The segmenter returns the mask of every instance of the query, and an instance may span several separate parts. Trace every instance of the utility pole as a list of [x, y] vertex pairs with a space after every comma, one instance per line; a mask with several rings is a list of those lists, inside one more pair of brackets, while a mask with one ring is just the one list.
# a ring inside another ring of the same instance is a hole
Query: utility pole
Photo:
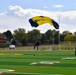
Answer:
[[59, 40], [58, 38], [59, 42], [59, 50], [61, 50], [60, 45], [60, 15], [58, 19], [59, 19]]

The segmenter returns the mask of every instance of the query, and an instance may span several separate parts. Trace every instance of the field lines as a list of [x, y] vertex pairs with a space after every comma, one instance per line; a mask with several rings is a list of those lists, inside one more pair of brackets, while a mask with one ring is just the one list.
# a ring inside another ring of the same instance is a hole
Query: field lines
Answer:
[[8, 72], [16, 71], [14, 70], [4, 69], [0, 69], [0, 74]]
[[38, 73], [29, 73], [17, 72], [13, 72], [11, 73], [17, 74], [28, 75], [64, 75], [62, 74], [50, 74]]
[[[0, 51], [0, 73], [4, 73], [4, 75], [76, 75], [76, 58], [73, 52], [74, 51], [16, 51], [12, 50], [14, 51]], [[2, 70], [1, 69], [12, 70], [16, 70], [11, 72], [10, 72]]]

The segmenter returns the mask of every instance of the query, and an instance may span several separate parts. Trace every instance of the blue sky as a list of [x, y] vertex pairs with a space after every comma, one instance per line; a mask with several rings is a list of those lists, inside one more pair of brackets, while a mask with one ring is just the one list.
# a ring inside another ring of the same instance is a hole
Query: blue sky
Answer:
[[[57, 21], [58, 21], [57, 17], [60, 16], [61, 20], [60, 22], [61, 26], [61, 32], [65, 30], [69, 30], [74, 32], [76, 31], [75, 27], [76, 29], [76, 23], [75, 25], [76, 21], [75, 23], [76, 19], [76, 14], [75, 16], [76, 12], [76, 0], [0, 0], [0, 18], [3, 18], [3, 20], [1, 19], [0, 29], [1, 27], [0, 31], [2, 31], [6, 30], [11, 29], [12, 31], [18, 27], [16, 27], [14, 25], [13, 29], [9, 28], [12, 27], [8, 24], [10, 24], [9, 22], [10, 18], [13, 19], [15, 18], [16, 19], [15, 21], [13, 20], [10, 21], [14, 24], [16, 23], [17, 25], [17, 19], [18, 20], [22, 19], [21, 20], [20, 24], [19, 22], [18, 24], [20, 25], [19, 27], [21, 27], [22, 23], [23, 24], [26, 17], [27, 15], [27, 19], [33, 16], [38, 15], [44, 15], [51, 16], [51, 14], [53, 18]], [[25, 29], [28, 31], [32, 29], [30, 26], [29, 28], [25, 26]], [[26, 21], [26, 24], [28, 24], [26, 19], [25, 23]], [[41, 30], [42, 28], [38, 27], [40, 28], [37, 28]], [[10, 14], [12, 15], [7, 15]], [[54, 15], [55, 13], [55, 17]], [[74, 24], [74, 28], [73, 26]], [[7, 19], [8, 18], [8, 21]], [[23, 26], [24, 28], [24, 25]], [[71, 29], [72, 28], [74, 29]]]
[[[9, 7], [7, 6], [13, 5], [11, 6], [17, 5], [21, 6], [21, 7], [26, 9], [27, 8], [40, 9], [47, 10], [58, 11], [56, 10], [67, 11], [76, 10], [76, 0], [0, 0], [0, 12], [6, 11], [5, 10]], [[53, 5], [62, 5], [62, 8], [58, 8], [58, 9], [53, 7]]]

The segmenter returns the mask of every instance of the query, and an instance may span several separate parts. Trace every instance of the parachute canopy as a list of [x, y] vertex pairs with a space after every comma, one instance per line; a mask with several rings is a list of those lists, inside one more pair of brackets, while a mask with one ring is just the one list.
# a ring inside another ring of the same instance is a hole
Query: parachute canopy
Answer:
[[43, 24], [48, 23], [52, 26], [53, 26], [57, 29], [59, 29], [59, 27], [58, 23], [51, 18], [50, 18], [46, 16], [35, 16], [37, 17], [30, 18], [29, 21], [32, 27], [37, 27]]

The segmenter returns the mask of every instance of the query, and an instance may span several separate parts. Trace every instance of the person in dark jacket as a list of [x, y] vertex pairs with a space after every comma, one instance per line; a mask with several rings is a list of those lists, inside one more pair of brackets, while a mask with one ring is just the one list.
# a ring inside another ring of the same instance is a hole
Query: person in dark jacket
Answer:
[[37, 51], [38, 49], [38, 48], [40, 44], [40, 43], [41, 42], [37, 41], [34, 46], [34, 50], [37, 46]]

